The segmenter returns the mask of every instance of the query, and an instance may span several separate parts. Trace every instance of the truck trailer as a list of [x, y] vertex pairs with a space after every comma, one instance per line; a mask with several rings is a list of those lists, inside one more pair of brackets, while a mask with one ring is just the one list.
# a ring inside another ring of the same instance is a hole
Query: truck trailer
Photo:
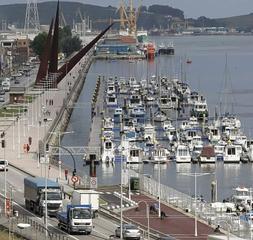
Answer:
[[[45, 199], [46, 183], [46, 179], [41, 177], [28, 177], [24, 179], [24, 192], [25, 204], [26, 208], [41, 216], [44, 215], [45, 211], [46, 202]], [[48, 215], [55, 215], [57, 211], [61, 210], [62, 206], [62, 194], [60, 185], [56, 182], [49, 179], [47, 179], [47, 205]]]
[[87, 234], [87, 235], [91, 233], [93, 227], [92, 222], [91, 205], [67, 205], [67, 207], [66, 211], [57, 213], [56, 217], [58, 220], [58, 227], [66, 231], [70, 234], [75, 233], [82, 233]]
[[83, 205], [90, 204], [93, 217], [96, 217], [98, 213], [99, 207], [99, 192], [95, 191], [96, 190], [82, 189], [79, 190], [74, 190], [72, 194], [72, 196], [71, 203], [74, 205]]

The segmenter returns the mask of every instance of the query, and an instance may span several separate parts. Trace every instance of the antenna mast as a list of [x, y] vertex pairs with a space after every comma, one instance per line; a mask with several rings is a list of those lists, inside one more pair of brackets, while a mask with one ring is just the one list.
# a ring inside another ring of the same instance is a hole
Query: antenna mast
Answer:
[[35, 33], [39, 32], [40, 28], [39, 16], [38, 11], [37, 0], [25, 0], [27, 1], [26, 12], [25, 21], [24, 32], [27, 34], [32, 32]]

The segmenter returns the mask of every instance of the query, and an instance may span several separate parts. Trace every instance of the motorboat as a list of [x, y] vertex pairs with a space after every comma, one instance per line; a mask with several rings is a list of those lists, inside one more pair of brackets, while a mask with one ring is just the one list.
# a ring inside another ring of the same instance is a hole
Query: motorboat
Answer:
[[199, 161], [201, 163], [214, 163], [216, 162], [216, 158], [214, 148], [212, 145], [206, 145], [208, 146], [204, 146], [200, 154]]
[[130, 111], [130, 115], [133, 117], [144, 117], [146, 113], [145, 108], [143, 105], [141, 105], [133, 107]]
[[232, 201], [238, 206], [245, 207], [249, 208], [248, 207], [250, 206], [248, 205], [252, 203], [252, 195], [249, 189], [249, 188], [243, 186], [239, 186], [233, 189]]
[[116, 108], [114, 111], [114, 116], [117, 117], [122, 116], [123, 112], [122, 108]]
[[111, 138], [105, 138], [103, 142], [102, 155], [102, 157], [101, 158], [103, 163], [109, 163], [114, 162], [114, 144]]
[[161, 111], [157, 111], [154, 115], [153, 119], [154, 119], [155, 122], [164, 122], [167, 118], [166, 114], [165, 113]]
[[242, 147], [240, 145], [228, 144], [225, 146], [223, 159], [224, 163], [239, 163], [240, 161], [240, 159], [242, 151]]
[[107, 94], [106, 99], [107, 108], [108, 107], [117, 107], [118, 105], [118, 103], [117, 98], [115, 94]]
[[190, 163], [191, 161], [191, 157], [188, 145], [182, 144], [178, 144], [177, 148], [176, 146], [175, 159], [177, 163]]
[[165, 163], [169, 161], [169, 159], [168, 161], [170, 153], [166, 148], [160, 147], [156, 147], [152, 153], [151, 157], [150, 155], [150, 161], [148, 162], [151, 162], [155, 164], [157, 164], [161, 163], [161, 164]]

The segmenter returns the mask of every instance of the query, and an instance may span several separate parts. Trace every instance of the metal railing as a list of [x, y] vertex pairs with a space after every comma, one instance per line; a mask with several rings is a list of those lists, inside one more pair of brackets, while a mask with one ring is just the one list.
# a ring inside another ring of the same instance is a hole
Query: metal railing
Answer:
[[[184, 211], [188, 214], [191, 214], [194, 218], [195, 212], [199, 220], [202, 220], [211, 226], [216, 227], [219, 225], [223, 229], [225, 233], [235, 235], [244, 239], [250, 239], [251, 234], [250, 227], [248, 227], [240, 221], [240, 217], [235, 213], [227, 213], [230, 212], [220, 208], [214, 208], [210, 203], [206, 202], [199, 198], [195, 203], [195, 198], [174, 189], [166, 185], [160, 184], [160, 200], [165, 203], [169, 204]], [[143, 175], [132, 170], [131, 171], [130, 176], [138, 176], [140, 180], [140, 190], [143, 192], [155, 197], [156, 199], [159, 194], [157, 189], [159, 189], [157, 181], [148, 176]]]

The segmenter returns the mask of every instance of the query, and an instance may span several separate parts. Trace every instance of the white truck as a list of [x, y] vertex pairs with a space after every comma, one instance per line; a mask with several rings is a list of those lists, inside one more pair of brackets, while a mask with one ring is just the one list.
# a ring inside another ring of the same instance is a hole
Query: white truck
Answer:
[[56, 182], [49, 179], [47, 179], [47, 184], [46, 186], [45, 178], [39, 177], [31, 178], [33, 177], [28, 177], [24, 178], [24, 191], [25, 205], [27, 209], [32, 211], [35, 213], [40, 214], [38, 215], [43, 216], [45, 212], [46, 201], [45, 200], [45, 192], [47, 188], [47, 205], [48, 215], [54, 215], [59, 211], [61, 210], [63, 204], [62, 201], [62, 197], [61, 186]]
[[98, 192], [94, 190], [86, 190], [81, 189], [83, 190], [74, 190], [72, 194], [71, 204], [74, 205], [86, 205], [90, 203], [93, 216], [94, 217], [96, 217], [98, 213], [99, 207], [99, 192]]

